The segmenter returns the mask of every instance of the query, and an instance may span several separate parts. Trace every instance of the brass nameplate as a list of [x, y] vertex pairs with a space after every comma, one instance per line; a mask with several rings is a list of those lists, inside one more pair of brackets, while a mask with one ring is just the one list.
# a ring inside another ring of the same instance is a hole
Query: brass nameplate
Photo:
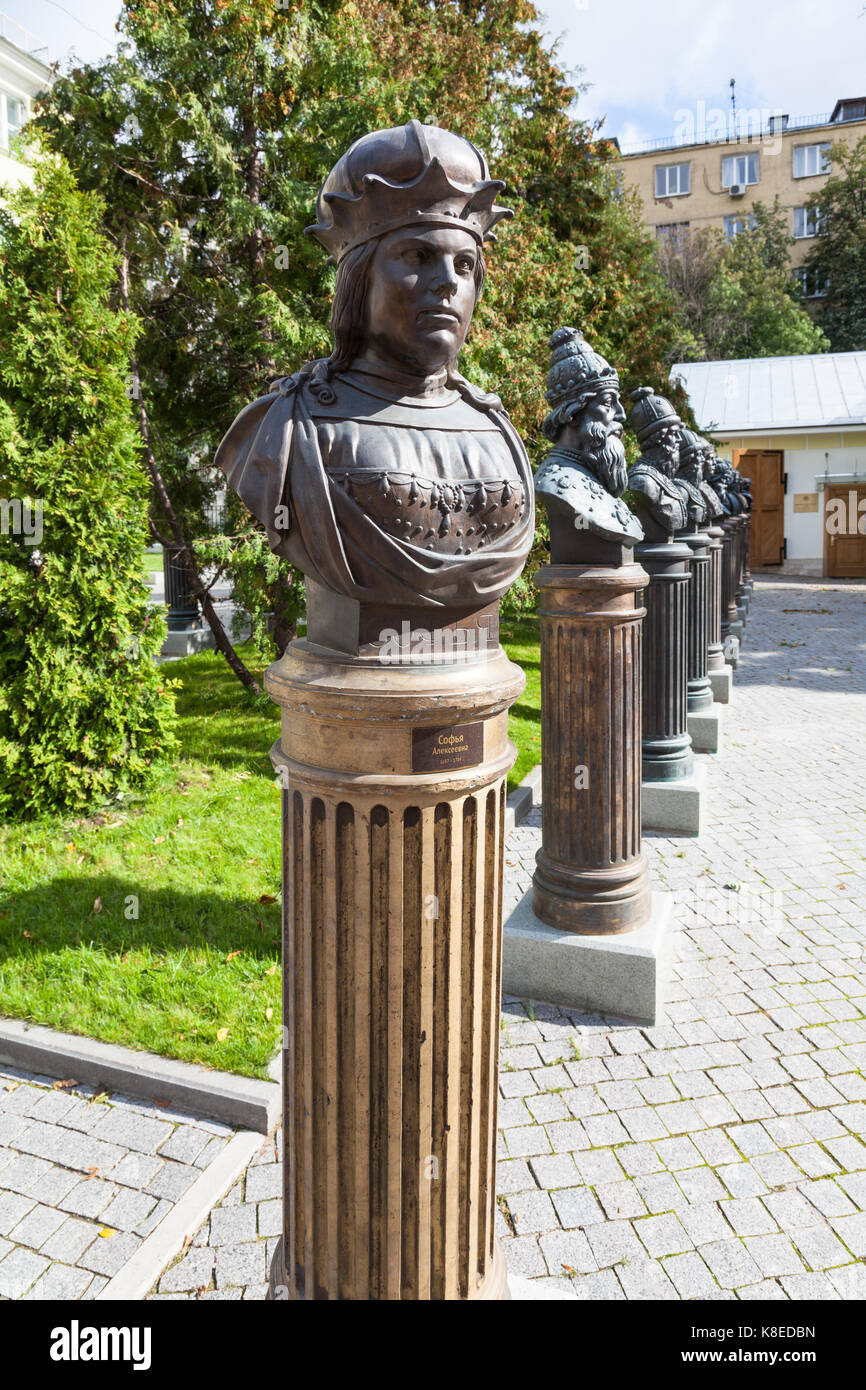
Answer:
[[472, 766], [483, 762], [483, 722], [477, 722], [465, 725], [414, 729], [412, 735], [412, 772], [436, 772]]
[[793, 508], [795, 513], [817, 512], [819, 510], [818, 501], [818, 492], [812, 493], [794, 493]]

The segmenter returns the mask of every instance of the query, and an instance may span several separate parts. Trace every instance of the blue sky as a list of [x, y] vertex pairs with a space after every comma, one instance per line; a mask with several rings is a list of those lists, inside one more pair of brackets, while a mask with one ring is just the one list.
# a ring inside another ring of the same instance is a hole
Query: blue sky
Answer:
[[[560, 38], [560, 57], [566, 68], [583, 68], [581, 80], [590, 86], [577, 108], [585, 117], [606, 117], [605, 132], [620, 137], [623, 144], [672, 135], [687, 111], [696, 117], [700, 107], [728, 109], [730, 77], [736, 77], [738, 107], [805, 116], [830, 111], [837, 97], [866, 95], [866, 0], [708, 0], [570, 0], [540, 0], [546, 33]], [[0, 0], [0, 10], [48, 43], [52, 58], [96, 59], [113, 47], [115, 19], [121, 8], [116, 0]]]

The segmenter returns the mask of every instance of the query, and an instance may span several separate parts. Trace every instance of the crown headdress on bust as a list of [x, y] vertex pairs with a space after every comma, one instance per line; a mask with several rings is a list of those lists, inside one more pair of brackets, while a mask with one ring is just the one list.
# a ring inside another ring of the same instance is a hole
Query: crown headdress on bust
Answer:
[[316, 202], [317, 223], [305, 229], [329, 251], [331, 260], [337, 263], [351, 250], [369, 240], [405, 226], [423, 225], [462, 228], [482, 244], [484, 240], [496, 240], [491, 228], [502, 219], [513, 217], [513, 210], [495, 205], [495, 195], [505, 186], [502, 180], [491, 179], [485, 157], [471, 142], [448, 131], [413, 120], [403, 126], [369, 133], [357, 140], [337, 162], [322, 185]]
[[631, 413], [630, 422], [641, 445], [649, 444], [662, 430], [672, 425], [681, 425], [680, 418], [669, 401], [645, 385], [631, 392], [631, 398], [635, 403]]
[[704, 439], [691, 430], [685, 427], [680, 428], [680, 463], [690, 461], [695, 457], [702, 457], [705, 443]]
[[615, 369], [599, 354], [592, 349], [578, 329], [565, 326], [555, 331], [550, 340], [551, 363], [546, 386], [546, 398], [551, 407], [556, 407], [564, 402], [593, 394], [604, 389], [619, 390], [619, 378]]

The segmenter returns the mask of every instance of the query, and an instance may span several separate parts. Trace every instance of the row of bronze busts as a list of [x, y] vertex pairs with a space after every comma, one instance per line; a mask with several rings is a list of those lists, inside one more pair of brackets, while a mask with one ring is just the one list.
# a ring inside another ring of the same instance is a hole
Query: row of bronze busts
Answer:
[[[686, 428], [668, 399], [643, 386], [632, 393], [631, 423], [642, 451], [637, 462], [627, 469], [621, 431], [626, 419], [616, 371], [588, 345], [577, 329], [561, 328], [551, 338], [552, 357], [546, 395], [551, 410], [542, 427], [554, 446], [536, 475], [535, 493], [548, 509], [552, 564], [608, 559], [614, 561], [639, 541], [669, 542], [676, 534], [693, 531], [716, 521], [746, 513], [752, 506], [749, 481], [715, 452], [712, 443]], [[634, 512], [621, 500], [627, 486], [632, 495]]]

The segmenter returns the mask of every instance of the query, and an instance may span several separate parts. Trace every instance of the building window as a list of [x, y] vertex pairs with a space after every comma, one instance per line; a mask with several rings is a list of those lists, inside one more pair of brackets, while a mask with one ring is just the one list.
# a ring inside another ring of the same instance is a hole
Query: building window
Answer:
[[822, 234], [821, 217], [820, 210], [800, 206], [793, 209], [793, 236], [798, 239], [811, 238]]
[[690, 194], [690, 162], [668, 165], [659, 165], [655, 167], [655, 198], [664, 198]]
[[831, 117], [832, 123], [866, 119], [866, 98], [858, 99], [838, 102]]
[[826, 276], [822, 277], [813, 268], [799, 267], [794, 270], [794, 275], [799, 285], [802, 296], [808, 299], [824, 297], [828, 291], [829, 283]]
[[671, 243], [679, 243], [684, 240], [689, 228], [689, 221], [675, 222], [664, 224], [656, 224], [655, 231], [656, 239]]
[[751, 154], [726, 156], [722, 160], [722, 183], [725, 188], [729, 188], [733, 185], [741, 185], [756, 184], [759, 180], [759, 157], [756, 152]]
[[21, 129], [27, 119], [25, 103], [21, 100], [4, 91], [0, 90], [0, 148], [8, 150], [12, 140], [19, 135]]
[[801, 178], [830, 173], [830, 165], [828, 153], [830, 149], [830, 143], [795, 146], [793, 153], [793, 178]]
[[725, 216], [723, 222], [725, 239], [732, 242], [740, 233], [755, 226], [755, 217], [750, 214]]

